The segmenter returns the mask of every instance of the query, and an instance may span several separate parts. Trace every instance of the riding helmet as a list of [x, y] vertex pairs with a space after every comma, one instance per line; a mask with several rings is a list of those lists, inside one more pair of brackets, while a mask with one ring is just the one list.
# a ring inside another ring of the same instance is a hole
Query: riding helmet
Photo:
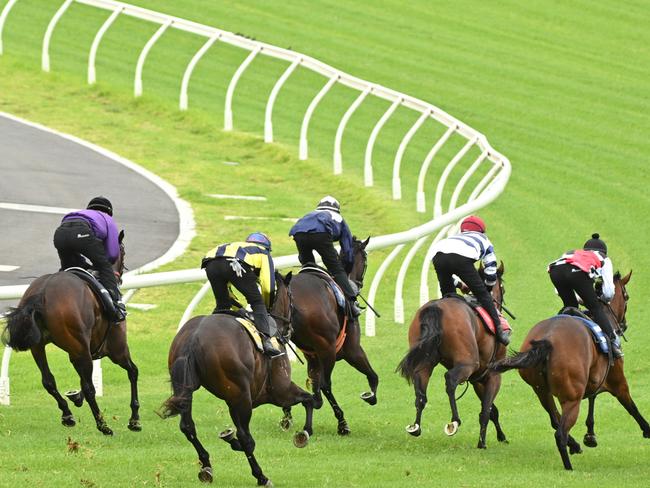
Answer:
[[102, 196], [99, 196], [92, 199], [87, 205], [87, 209], [90, 209], [104, 212], [111, 216], [113, 215], [113, 208], [111, 202], [106, 198]]
[[597, 233], [592, 234], [592, 238], [586, 241], [583, 247], [584, 250], [600, 251], [605, 257], [607, 254], [607, 246], [604, 241], [600, 239], [600, 235]]
[[330, 210], [335, 212], [340, 213], [340, 205], [337, 199], [329, 195], [322, 198], [318, 204], [315, 210]]
[[479, 216], [471, 215], [463, 219], [461, 223], [460, 228], [461, 232], [472, 231], [476, 231], [484, 234], [486, 230], [486, 226], [483, 220]]
[[269, 251], [271, 251], [271, 242], [269, 238], [265, 234], [261, 232], [255, 232], [246, 237], [246, 242], [259, 244], [266, 248]]

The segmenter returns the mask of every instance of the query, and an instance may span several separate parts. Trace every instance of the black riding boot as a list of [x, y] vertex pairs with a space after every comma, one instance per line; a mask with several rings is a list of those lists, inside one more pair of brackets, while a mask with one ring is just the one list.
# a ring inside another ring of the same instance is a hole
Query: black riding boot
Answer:
[[109, 290], [109, 295], [110, 293], [114, 306], [115, 313], [113, 319], [117, 325], [118, 324], [125, 320], [128, 314], [126, 310], [126, 307], [122, 300], [121, 295], [113, 290]]
[[500, 319], [495, 321], [495, 317], [492, 317], [495, 327], [495, 335], [498, 341], [499, 342], [506, 346], [508, 346], [510, 342], [510, 331], [504, 331], [501, 325]]
[[349, 304], [349, 308], [352, 320], [353, 319], [359, 317], [362, 312], [362, 309], [355, 298], [347, 298], [347, 300]]
[[611, 347], [612, 353], [612, 355], [615, 360], [620, 358], [624, 355], [618, 343], [618, 338], [616, 334], [612, 333], [609, 337], [609, 343]]
[[262, 343], [262, 347], [265, 354], [272, 358], [283, 355], [285, 353], [275, 348], [271, 342], [271, 339], [269, 333], [270, 328], [266, 314], [254, 313], [254, 319], [255, 325], [260, 335]]

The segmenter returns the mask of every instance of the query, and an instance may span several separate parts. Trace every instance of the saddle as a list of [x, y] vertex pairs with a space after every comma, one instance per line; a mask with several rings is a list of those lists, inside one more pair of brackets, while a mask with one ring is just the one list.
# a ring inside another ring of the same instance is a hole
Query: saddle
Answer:
[[103, 315], [109, 320], [116, 315], [116, 310], [112, 299], [108, 291], [91, 272], [83, 268], [77, 267], [71, 267], [64, 270], [65, 271], [73, 274], [81, 279], [87, 284], [99, 302]]
[[[593, 340], [596, 345], [598, 350], [605, 355], [609, 356], [609, 343], [605, 333], [602, 331], [601, 327], [582, 311], [573, 307], [564, 307], [556, 317], [558, 318], [565, 317], [572, 317], [577, 319], [587, 327], [591, 334]], [[620, 346], [620, 339], [617, 335], [617, 346]]]
[[[248, 334], [250, 338], [259, 352], [264, 353], [261, 336], [254, 324], [252, 319], [247, 312], [221, 310], [216, 313], [231, 316], [235, 318], [237, 322], [241, 325]], [[273, 346], [277, 349], [282, 350], [283, 346], [277, 338], [274, 336], [270, 339]]]
[[[485, 308], [481, 306], [476, 298], [472, 295], [466, 295], [462, 296], [455, 293], [445, 295], [445, 298], [455, 298], [461, 300], [470, 306], [486, 330], [493, 335], [496, 335], [496, 329], [491, 317]], [[498, 314], [499, 314], [500, 324], [503, 331], [512, 331], [512, 329], [505, 317], [497, 310]]]
[[343, 291], [326, 269], [314, 263], [309, 263], [304, 265], [300, 270], [299, 273], [306, 273], [316, 275], [325, 280], [329, 285], [335, 297], [338, 306], [341, 312], [345, 313], [346, 300]]

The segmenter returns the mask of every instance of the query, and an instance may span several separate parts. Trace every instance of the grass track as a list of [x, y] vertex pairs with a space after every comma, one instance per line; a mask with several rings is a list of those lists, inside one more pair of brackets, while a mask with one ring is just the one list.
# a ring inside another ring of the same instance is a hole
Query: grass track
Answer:
[[[435, 103], [481, 132], [513, 162], [513, 175], [505, 193], [482, 214], [507, 270], [508, 305], [517, 315], [515, 345], [532, 324], [558, 309], [544, 265], [566, 249], [580, 244], [596, 229], [606, 238], [614, 264], [624, 272], [633, 267], [626, 365], [632, 392], [642, 412], [650, 416], [650, 367], [644, 355], [650, 344], [643, 322], [649, 311], [645, 296], [650, 288], [647, 244], [649, 124], [648, 12], [643, 2], [537, 2], [466, 2], [353, 2], [224, 2], [139, 0], [138, 5], [209, 24], [308, 54], [350, 73]], [[297, 162], [299, 117], [323, 81], [300, 71], [279, 97], [275, 121], [278, 144], [264, 146], [260, 135], [263, 106], [255, 95], [270, 90], [267, 73], [280, 73], [285, 66], [272, 60], [253, 65], [241, 83], [235, 99], [235, 134], [222, 133], [223, 96], [229, 77], [243, 57], [242, 52], [220, 45], [197, 66], [190, 92], [190, 112], [175, 111], [182, 68], [202, 41], [188, 35], [172, 35], [153, 50], [145, 68], [145, 98], [135, 101], [129, 96], [138, 50], [154, 29], [133, 19], [120, 19], [109, 32], [98, 56], [98, 87], [85, 86], [84, 60], [94, 32], [105, 17], [76, 4], [52, 40], [52, 75], [39, 72], [39, 43], [57, 1], [19, 0], [5, 27], [5, 55], [0, 60], [0, 109], [93, 141], [147, 167], [174, 184], [195, 209], [199, 234], [187, 254], [165, 270], [196, 266], [201, 255], [217, 241], [239, 238], [251, 224], [224, 220], [223, 215], [256, 214], [296, 218], [323, 194], [335, 192], [344, 204], [346, 217], [358, 235], [379, 234], [422, 222], [413, 212], [413, 173], [431, 141], [416, 138], [405, 160], [404, 201], [391, 202], [388, 176], [398, 141], [413, 121], [413, 113], [399, 111], [375, 149], [377, 188], [362, 191], [349, 176], [360, 176], [368, 127], [387, 107], [378, 101], [355, 113], [344, 141], [346, 178], [331, 177], [331, 143], [337, 119], [356, 94], [342, 89], [320, 106], [310, 130], [310, 161]], [[574, 458], [575, 473], [563, 473], [547, 418], [528, 387], [513, 372], [506, 375], [497, 401], [510, 445], [497, 445], [490, 429], [487, 452], [476, 451], [478, 406], [471, 392], [459, 403], [464, 426], [454, 438], [445, 438], [440, 429], [449, 416], [439, 370], [430, 386], [422, 438], [408, 438], [402, 428], [413, 419], [413, 391], [391, 371], [405, 350], [405, 329], [391, 323], [391, 286], [386, 286], [379, 297], [382, 313], [377, 337], [363, 342], [380, 377], [379, 404], [371, 409], [356, 398], [366, 381], [344, 363], [335, 368], [334, 389], [354, 432], [349, 439], [338, 438], [328, 406], [315, 414], [316, 435], [308, 449], [297, 451], [275, 425], [279, 411], [262, 406], [252, 418], [259, 462], [277, 486], [577, 486], [607, 483], [630, 486], [647, 483], [650, 446], [621, 407], [610, 397], [600, 397], [596, 413], [600, 446]], [[198, 284], [142, 291], [136, 300], [161, 304], [154, 312], [132, 312], [129, 324], [131, 348], [140, 368], [144, 429], [140, 436], [126, 431], [128, 397], [125, 373], [105, 363], [106, 396], [100, 401], [118, 435], [106, 440], [95, 429], [87, 407], [79, 411], [80, 426], [70, 431], [57, 424], [58, 410], [42, 389], [31, 356], [19, 353], [12, 360], [12, 408], [0, 408], [0, 486], [196, 486], [196, 455], [172, 421], [162, 422], [152, 413], [168, 394], [165, 356], [177, 320]], [[199, 434], [212, 454], [216, 481], [222, 486], [253, 486], [245, 460], [216, 441], [215, 433], [230, 423], [224, 405], [201, 391], [195, 404]], [[274, 195], [269, 205], [213, 202], [204, 193], [224, 191], [234, 185], [244, 193]], [[77, 382], [65, 356], [55, 350], [51, 362], [62, 390]], [[292, 252], [287, 223], [270, 221], [267, 228], [279, 253]], [[415, 291], [406, 303], [408, 314], [414, 310], [417, 282], [414, 271], [406, 284]], [[65, 450], [68, 435], [82, 445], [75, 455]], [[574, 432], [578, 440], [583, 433], [584, 411]], [[384, 254], [372, 254], [370, 275]], [[305, 371], [296, 364], [294, 375], [302, 384]], [[221, 166], [223, 160], [241, 161], [238, 168]], [[427, 127], [433, 139], [439, 128]]]

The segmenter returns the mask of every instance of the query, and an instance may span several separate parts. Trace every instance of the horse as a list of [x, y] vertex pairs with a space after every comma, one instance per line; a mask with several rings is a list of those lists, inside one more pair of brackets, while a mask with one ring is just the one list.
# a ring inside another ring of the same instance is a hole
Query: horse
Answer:
[[[81, 382], [81, 393], [70, 394], [69, 397], [77, 407], [81, 406], [85, 397], [92, 412], [98, 430], [106, 435], [113, 435], [97, 404], [95, 388], [92, 381], [93, 360], [106, 356], [127, 371], [131, 389], [131, 415], [127, 427], [132, 431], [140, 431], [139, 404], [137, 387], [138, 369], [131, 359], [126, 337], [126, 320], [115, 326], [104, 314], [99, 301], [87, 283], [73, 273], [62, 271], [44, 275], [31, 282], [16, 308], [10, 309], [3, 338], [7, 345], [18, 351], [30, 350], [41, 373], [43, 386], [55, 400], [62, 413], [61, 421], [64, 426], [73, 427], [76, 422], [67, 402], [58, 391], [55, 379], [49, 368], [44, 346], [51, 342], [68, 353], [70, 361], [79, 375]], [[112, 268], [120, 284], [124, 268], [124, 230], [119, 233], [120, 254]]]
[[[589, 409], [586, 421], [587, 431], [583, 441], [588, 448], [598, 446], [594, 430], [594, 416], [595, 396], [604, 391], [611, 393], [637, 422], [643, 433], [643, 438], [650, 438], [650, 426], [641, 414], [631, 397], [624, 371], [624, 362], [622, 358], [611, 362], [609, 357], [599, 352], [590, 333], [579, 318], [565, 315], [558, 315], [539, 322], [528, 333], [518, 353], [495, 363], [491, 368], [497, 372], [518, 369], [521, 376], [534, 390], [540, 402], [548, 414], [555, 433], [556, 444], [565, 469], [573, 470], [569, 454], [582, 453], [581, 445], [569, 434], [579, 415], [580, 401], [587, 397], [589, 402]], [[623, 334], [627, 328], [626, 313], [629, 296], [626, 289], [632, 273], [622, 277], [618, 272], [614, 275], [615, 293], [611, 302], [606, 308], [606, 312], [614, 321], [618, 333]], [[558, 412], [554, 398], [558, 399], [563, 413]]]
[[[445, 381], [452, 413], [451, 421], [445, 427], [444, 432], [450, 436], [456, 433], [461, 423], [457, 407], [456, 390], [459, 384], [469, 381], [481, 402], [481, 411], [479, 416], [480, 430], [477, 448], [486, 449], [486, 432], [488, 420], [492, 420], [496, 429], [498, 442], [508, 442], [499, 422], [499, 412], [494, 402], [501, 385], [500, 375], [490, 371], [488, 367], [494, 360], [505, 357], [506, 347], [497, 341], [495, 336], [487, 331], [471, 307], [460, 297], [444, 297], [426, 303], [418, 309], [410, 325], [408, 335], [410, 349], [396, 369], [408, 382], [414, 384], [416, 415], [415, 422], [406, 428], [407, 432], [415, 437], [421, 435], [421, 424], [422, 412], [427, 402], [426, 392], [429, 380], [436, 365], [440, 363], [446, 368]], [[497, 282], [490, 291], [499, 311], [502, 307], [504, 291], [502, 278], [504, 267], [502, 262], [497, 271]]]
[[[294, 301], [293, 325], [294, 333], [292, 340], [303, 352], [308, 364], [308, 380], [311, 384], [315, 403], [313, 408], [320, 409], [323, 403], [321, 392], [324, 393], [332, 408], [338, 423], [337, 431], [340, 436], [350, 434], [350, 429], [342, 411], [332, 392], [331, 375], [336, 362], [343, 359], [366, 376], [371, 390], [361, 394], [361, 399], [374, 406], [377, 402], [378, 376], [372, 368], [365, 352], [360, 343], [360, 328], [358, 318], [349, 319], [344, 311], [339, 309], [335, 296], [327, 280], [315, 273], [303, 273], [298, 274], [291, 282], [291, 291]], [[353, 264], [347, 276], [361, 290], [367, 265], [367, 254], [365, 250], [370, 238], [360, 242], [355, 236], [353, 240]], [[284, 415], [290, 415], [290, 410], [286, 409]]]
[[[298, 447], [305, 447], [312, 432], [313, 398], [291, 381], [291, 366], [286, 354], [273, 359], [269, 358], [256, 348], [248, 334], [234, 316], [219, 313], [210, 315], [194, 317], [183, 325], [171, 344], [168, 361], [173, 393], [164, 403], [160, 415], [164, 418], [180, 414], [180, 429], [197, 452], [201, 466], [198, 476], [202, 482], [212, 482], [212, 469], [208, 453], [198, 439], [192, 415], [192, 393], [202, 386], [211, 393], [226, 402], [236, 430], [228, 429], [219, 435], [236, 451], [244, 451], [254, 475], [259, 486], [272, 486], [271, 482], [264, 474], [254, 455], [255, 443], [249, 428], [253, 408], [269, 403], [282, 407], [288, 407], [301, 403], [306, 410], [306, 421], [303, 431], [294, 435], [294, 444]], [[279, 323], [278, 330], [284, 342], [288, 342], [291, 332], [291, 297], [288, 286], [291, 279], [291, 272], [285, 277], [276, 272], [277, 288], [271, 314]]]

